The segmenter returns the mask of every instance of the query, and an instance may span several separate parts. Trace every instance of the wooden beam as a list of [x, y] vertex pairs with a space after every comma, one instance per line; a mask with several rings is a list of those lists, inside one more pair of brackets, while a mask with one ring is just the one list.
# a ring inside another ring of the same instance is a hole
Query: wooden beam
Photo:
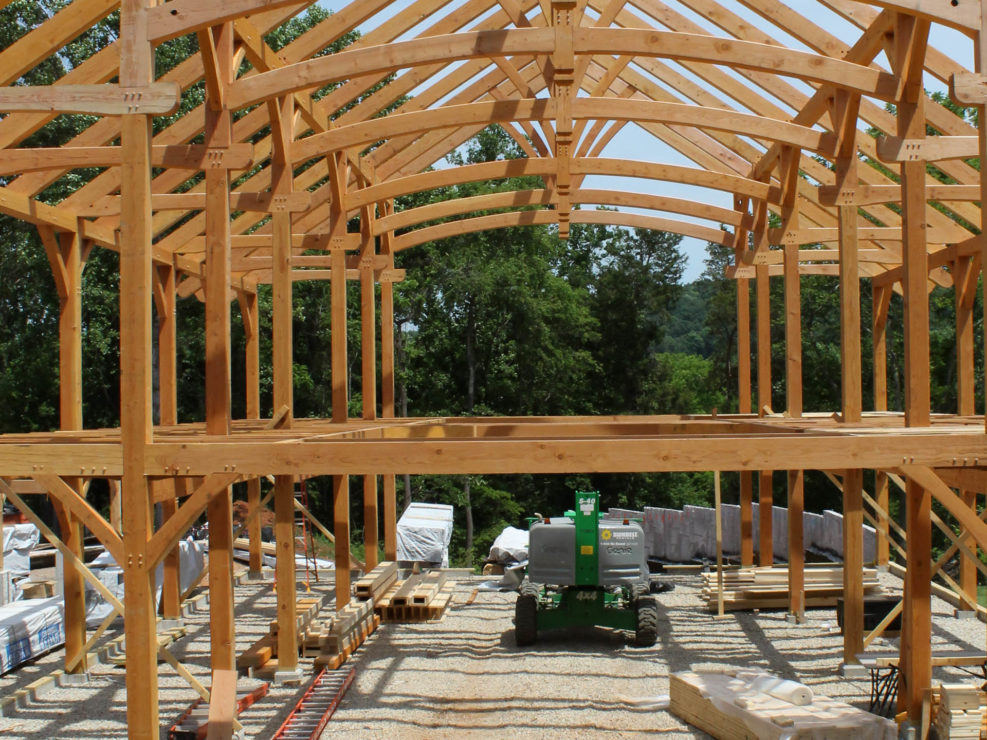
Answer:
[[105, 519], [73, 488], [57, 475], [35, 474], [34, 478], [37, 482], [47, 488], [51, 496], [55, 498], [96, 536], [118, 564], [125, 560], [125, 549], [121, 538]]
[[[902, 202], [901, 185], [878, 185], [861, 183], [853, 186], [822, 185], [817, 189], [820, 204], [827, 206], [852, 205], [862, 206], [889, 203]], [[975, 200], [979, 198], [979, 188], [975, 185], [955, 184], [957, 185], [929, 185], [926, 189], [926, 196], [929, 201], [947, 202]]]
[[[20, 174], [25, 172], [93, 167], [117, 167], [123, 164], [123, 146], [78, 146], [73, 147], [0, 150], [0, 174]], [[225, 148], [210, 148], [197, 145], [154, 145], [151, 150], [151, 162], [154, 166], [193, 170], [226, 169], [247, 169], [252, 165], [254, 154], [253, 147], [248, 144], [234, 144]], [[166, 209], [173, 205], [204, 208], [204, 193], [185, 194], [159, 194], [152, 197], [152, 204], [159, 203]], [[120, 214], [122, 206], [119, 198], [108, 196], [100, 200], [100, 205], [80, 209], [79, 215], [94, 217]], [[252, 195], [243, 199], [243, 205], [254, 206], [256, 199], [263, 195]], [[290, 200], [284, 207], [297, 208], [300, 204]]]
[[876, 148], [877, 154], [881, 161], [895, 163], [910, 161], [924, 161], [931, 162], [952, 159], [968, 159], [978, 156], [978, 138], [974, 136], [940, 136], [906, 139], [885, 136], [878, 138]]
[[242, 17], [287, 6], [296, 6], [299, 10], [312, 4], [312, 0], [211, 0], [173, 0], [165, 5], [154, 7], [149, 10], [148, 41], [155, 45], [180, 36], [192, 33]]
[[104, 115], [142, 114], [149, 115], [169, 115], [177, 110], [181, 101], [181, 87], [175, 82], [155, 82], [139, 87], [131, 87], [107, 84], [101, 85], [57, 85], [0, 87], [0, 110], [6, 112], [46, 112]]
[[218, 473], [207, 476], [172, 517], [167, 520], [155, 533], [147, 545], [147, 560], [151, 567], [156, 567], [173, 546], [202, 514], [214, 498], [222, 494], [239, 476], [235, 473]]

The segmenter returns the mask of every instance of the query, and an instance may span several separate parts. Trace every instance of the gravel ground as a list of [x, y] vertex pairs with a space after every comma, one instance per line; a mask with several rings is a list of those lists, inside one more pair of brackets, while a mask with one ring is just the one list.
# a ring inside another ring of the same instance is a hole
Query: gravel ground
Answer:
[[[517, 649], [512, 626], [514, 594], [480, 591], [471, 605], [465, 603], [480, 579], [460, 582], [454, 604], [440, 623], [383, 625], [349, 662], [357, 668], [356, 679], [322, 737], [385, 738], [501, 738], [507, 733], [516, 738], [634, 737], [657, 733], [666, 738], [706, 738], [667, 712], [638, 708], [632, 700], [668, 693], [668, 672], [718, 667], [759, 668], [808, 684], [819, 692], [866, 709], [869, 681], [845, 679], [838, 673], [843, 645], [832, 609], [812, 609], [804, 625], [789, 625], [781, 611], [732, 613], [720, 621], [700, 607], [698, 574], [668, 577], [677, 590], [658, 595], [660, 614], [659, 642], [652, 648], [635, 648], [630, 635], [601, 628], [543, 634], [534, 648]], [[88, 687], [58, 687], [8, 718], [0, 718], [0, 736], [12, 739], [126, 737], [124, 669], [109, 665], [94, 666]], [[246, 583], [237, 588], [237, 647], [240, 652], [265, 633], [276, 608], [271, 585]], [[952, 607], [935, 599], [934, 650], [984, 650], [986, 629], [982, 621], [954, 619]], [[270, 738], [304, 689], [272, 687], [269, 695], [242, 716], [249, 737]], [[203, 611], [186, 618], [190, 633], [172, 648], [200, 680], [208, 684], [208, 614]], [[168, 665], [160, 664], [161, 724], [169, 726], [197, 696]], [[58, 650], [0, 679], [0, 697], [59, 667], [63, 654]], [[970, 677], [953, 669], [936, 669], [935, 680], [966, 680]], [[900, 591], [900, 581], [892, 575], [880, 575], [887, 591]], [[895, 640], [879, 640], [872, 649], [894, 650]], [[256, 686], [255, 680], [243, 678], [240, 689]], [[332, 592], [325, 584], [312, 590]]]

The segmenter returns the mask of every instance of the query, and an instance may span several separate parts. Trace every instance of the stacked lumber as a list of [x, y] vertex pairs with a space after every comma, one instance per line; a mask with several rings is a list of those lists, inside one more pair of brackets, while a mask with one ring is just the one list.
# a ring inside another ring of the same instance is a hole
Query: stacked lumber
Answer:
[[[103, 648], [101, 658], [104, 662], [118, 666], [125, 666], [127, 661], [125, 635], [121, 635], [108, 642]], [[187, 635], [188, 629], [184, 626], [174, 626], [157, 632], [157, 643], [159, 647], [167, 647], [178, 640]], [[159, 652], [158, 657], [159, 663], [163, 660]]]
[[[262, 541], [260, 545], [260, 549], [263, 554], [273, 557], [277, 555], [276, 543]], [[248, 538], [241, 538], [234, 539], [234, 548], [245, 551], [249, 551], [250, 547], [250, 542]]]
[[[272, 620], [269, 625], [269, 632], [257, 641], [237, 658], [237, 669], [242, 670], [255, 670], [264, 668], [272, 659], [277, 657], [277, 644], [278, 624], [276, 620]], [[322, 597], [303, 597], [298, 600], [296, 606], [296, 625], [300, 650], [303, 647], [306, 637], [310, 632], [310, 626], [324, 603]]]
[[375, 610], [383, 622], [417, 622], [436, 621], [442, 618], [453, 597], [455, 582], [447, 582], [445, 572], [433, 571], [425, 575], [416, 574], [403, 581], [396, 581], [380, 598], [375, 600]]
[[320, 636], [320, 650], [314, 661], [315, 671], [324, 668], [335, 671], [353, 653], [380, 624], [380, 619], [374, 612], [374, 606], [371, 600], [364, 601], [352, 601], [341, 610], [337, 612], [330, 629]]
[[[729, 610], [744, 610], [762, 608], [784, 608], [789, 604], [788, 567], [761, 567], [723, 570], [724, 609]], [[835, 607], [838, 599], [843, 596], [843, 570], [841, 566], [805, 567], [805, 607]], [[710, 610], [718, 610], [716, 571], [701, 574], [703, 579], [702, 596]], [[879, 594], [881, 590], [875, 569], [863, 569], [864, 594]]]
[[939, 693], [939, 705], [935, 715], [935, 727], [940, 738], [950, 738], [954, 740], [979, 740], [985, 721], [984, 695], [976, 686], [963, 684], [943, 684]]
[[[670, 711], [681, 719], [720, 740], [780, 740], [784, 738], [825, 738], [845, 740], [883, 739], [897, 736], [896, 726], [892, 721], [827, 697], [812, 693], [807, 687], [763, 673], [738, 671], [723, 673], [703, 673], [683, 672], [670, 675]], [[797, 702], [785, 700], [786, 695]]]
[[356, 598], [361, 601], [370, 600], [376, 601], [381, 596], [397, 581], [397, 562], [390, 561], [381, 563], [355, 583]]

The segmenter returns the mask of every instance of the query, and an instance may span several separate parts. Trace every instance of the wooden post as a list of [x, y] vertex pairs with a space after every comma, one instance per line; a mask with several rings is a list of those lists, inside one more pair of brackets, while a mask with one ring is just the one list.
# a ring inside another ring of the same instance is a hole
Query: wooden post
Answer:
[[351, 576], [349, 498], [349, 475], [332, 476], [333, 488], [335, 555], [335, 586], [336, 608], [337, 612], [342, 610], [350, 602]]
[[788, 470], [788, 539], [789, 561], [789, 613], [793, 615], [798, 623], [803, 623], [805, 616], [804, 559], [804, 532], [803, 528], [804, 510], [804, 470]]
[[[57, 234], [51, 229], [41, 228], [40, 232], [53, 269], [60, 302], [59, 325], [59, 370], [60, 428], [64, 431], [83, 430], [82, 397], [82, 245], [78, 232]], [[84, 651], [86, 636], [85, 582], [79, 572], [67, 560], [63, 560], [61, 577], [63, 585], [65, 637], [65, 664], [71, 673], [87, 671], [87, 660]], [[64, 544], [78, 557], [82, 558], [84, 550], [84, 538], [82, 523], [56, 499], [52, 498]], [[82, 492], [82, 480], [78, 478], [66, 478], [66, 483], [77, 491]]]
[[[862, 411], [860, 328], [860, 304], [857, 206], [843, 205], [838, 207], [840, 314], [842, 417], [844, 423], [860, 422]], [[843, 610], [844, 664], [858, 664], [857, 654], [863, 651], [863, 622], [864, 616], [862, 571], [863, 567], [863, 475], [860, 469], [846, 469], [844, 473], [843, 498]], [[839, 186], [854, 187], [858, 183], [857, 167], [856, 127], [860, 96], [840, 90], [836, 94], [833, 114], [840, 132], [840, 144], [836, 160], [836, 181]]]
[[718, 615], [721, 619], [724, 615], [723, 568], [723, 545], [722, 516], [721, 486], [720, 475], [720, 471], [714, 471], [714, 485], [715, 525], [716, 547], [717, 569], [717, 593]]
[[[925, 160], [901, 162], [905, 367], [905, 424], [910, 427], [928, 425], [930, 419], [928, 270], [927, 266]], [[913, 722], [921, 721], [924, 694], [931, 686], [931, 494], [909, 478], [906, 494], [907, 565], [900, 664], [899, 705]], [[922, 86], [922, 76], [929, 26], [927, 21], [898, 13], [895, 24], [893, 66], [903, 82], [897, 106], [897, 135], [904, 139], [925, 138], [924, 92]]]
[[[361, 248], [360, 279], [361, 307], [362, 417], [367, 420], [377, 419], [376, 400], [376, 303], [373, 263], [375, 252], [375, 242], [372, 229], [374, 210], [372, 206], [363, 209], [361, 221]], [[363, 503], [365, 562], [367, 570], [374, 568], [378, 561], [378, 492], [376, 474], [363, 475]]]
[[[872, 284], [873, 288], [872, 302], [873, 380], [874, 406], [875, 411], [887, 411], [887, 348], [886, 344], [888, 311], [893, 290], [890, 285], [876, 285]], [[878, 517], [876, 526], [877, 564], [881, 566], [888, 566], [890, 559], [889, 528], [886, 519]], [[875, 473], [875, 499], [885, 512], [889, 509], [889, 480], [886, 472], [878, 470]]]
[[[151, 269], [151, 123], [148, 115], [128, 114], [121, 117], [121, 141], [123, 160], [121, 179], [120, 331], [121, 355], [121, 437], [123, 452], [123, 537], [128, 560], [120, 565], [124, 571], [125, 637], [127, 645], [127, 721], [130, 740], [158, 740], [159, 734], [158, 684], [154, 573], [146, 564], [147, 543], [151, 533], [151, 499], [144, 468], [145, 446], [152, 441], [151, 386], [151, 313], [152, 292]], [[121, 0], [120, 33], [120, 85], [136, 87], [145, 86], [154, 80], [152, 48], [148, 41], [147, 12], [145, 0]]]
[[[273, 343], [274, 409], [288, 409], [281, 426], [290, 427], [293, 422], [293, 333], [292, 318], [293, 300], [291, 270], [292, 266], [292, 217], [288, 211], [276, 211], [272, 214], [273, 276]], [[296, 581], [294, 508], [295, 482], [292, 475], [277, 475], [275, 479], [275, 519], [278, 634], [278, 671], [284, 679], [298, 671], [298, 640], [296, 614]], [[293, 188], [291, 151], [294, 129], [294, 99], [291, 94], [268, 102], [268, 110], [271, 121], [273, 147], [272, 164], [272, 192], [283, 195], [290, 194]]]
[[[345, 251], [338, 247], [331, 251], [331, 317], [332, 383], [333, 387], [332, 418], [334, 423], [346, 423], [348, 416], [347, 354], [347, 311]], [[336, 598], [336, 607], [339, 612], [350, 602], [350, 567], [349, 476], [333, 476]], [[347, 168], [341, 155], [337, 153], [334, 157], [335, 163], [330, 169], [330, 181], [334, 186], [334, 197], [330, 215], [330, 230], [335, 237], [345, 233], [345, 199]]]
[[[757, 265], [755, 272], [756, 281], [758, 350], [757, 357], [758, 415], [763, 417], [766, 407], [771, 408], [772, 399], [771, 386], [771, 354], [770, 279], [767, 265]], [[769, 566], [773, 564], [773, 475], [771, 470], [761, 470], [758, 475], [759, 509], [759, 534], [758, 561], [760, 566]]]
[[[245, 336], [245, 373], [246, 415], [247, 419], [260, 419], [259, 326], [258, 297], [255, 292], [239, 292], [238, 299]], [[261, 503], [261, 482], [259, 477], [253, 477], [246, 481], [249, 523], [247, 529], [249, 544], [249, 578], [259, 579], [262, 573], [263, 565], [261, 542], [262, 519], [260, 515], [254, 513]]]
[[208, 566], [210, 613], [210, 659], [214, 678], [220, 671], [236, 671], [234, 597], [232, 558], [233, 548], [232, 499], [231, 487], [227, 487], [211, 499], [207, 508], [209, 549]]
[[[751, 367], [750, 362], [751, 354], [750, 331], [750, 295], [749, 280], [745, 278], [736, 280], [737, 306], [738, 384], [738, 409], [741, 414], [748, 414], [752, 413], [751, 394]], [[754, 565], [753, 530], [753, 471], [741, 471], [740, 476], [740, 522], [741, 564], [746, 567]]]
[[275, 522], [277, 601], [278, 635], [278, 672], [296, 671], [298, 667], [298, 651], [296, 617], [296, 578], [294, 524], [294, 485], [292, 476], [278, 475], [275, 479]]
[[[177, 425], [177, 330], [176, 307], [176, 271], [173, 266], [156, 265], [152, 273], [157, 325], [159, 393], [159, 421], [162, 426]], [[181, 620], [180, 551], [177, 543], [163, 560], [163, 572], [161, 614], [166, 620]], [[176, 478], [171, 482], [165, 481], [161, 485], [173, 488], [174, 497], [162, 501], [162, 515], [165, 522], [178, 511], [177, 498], [179, 493], [180, 479]]]
[[[230, 328], [231, 241], [230, 237], [229, 172], [226, 168], [212, 168], [205, 172], [206, 196], [205, 223], [206, 260], [205, 264], [206, 402], [206, 432], [212, 435], [230, 435], [232, 422], [230, 375], [231, 353]], [[210, 644], [213, 685], [228, 671], [236, 671], [234, 598], [233, 593], [232, 490], [228, 487], [211, 499], [207, 509], [209, 528]], [[210, 147], [223, 148], [232, 145], [232, 113], [225, 104], [225, 92], [232, 83], [234, 58], [232, 21], [198, 32], [199, 45], [204, 59], [213, 61], [206, 68], [205, 144]], [[229, 708], [218, 704], [233, 699], [217, 690], [209, 711], [226, 713]]]
[[858, 663], [857, 654], [863, 652], [864, 626], [863, 589], [863, 471], [858, 469], [846, 469], [844, 473], [843, 498], [843, 595], [844, 601], [843, 624], [844, 646], [844, 664]]
[[[801, 298], [799, 270], [799, 244], [789, 238], [783, 248], [786, 356], [786, 405], [789, 416], [795, 418], [801, 417], [803, 409], [802, 375]], [[804, 538], [803, 527], [804, 495], [804, 471], [789, 469], [787, 477], [788, 509], [787, 525], [788, 543], [788, 570], [789, 612], [799, 624], [804, 621]], [[783, 234], [797, 234], [799, 223], [798, 198], [800, 150], [785, 146], [781, 156]]]
[[[383, 418], [395, 418], [394, 353], [394, 319], [393, 284], [389, 279], [380, 282], [381, 304], [381, 406]], [[396, 561], [396, 530], [397, 516], [396, 493], [396, 482], [394, 474], [384, 474], [382, 478], [384, 549], [384, 558], [389, 561]]]
[[[953, 270], [956, 324], [957, 402], [957, 414], [973, 417], [975, 410], [974, 351], [974, 309], [979, 271], [976, 267], [977, 260], [969, 256], [960, 256], [953, 263]], [[960, 554], [960, 564], [959, 583], [964, 593], [976, 603], [977, 597], [977, 570], [970, 558]], [[960, 490], [960, 496], [972, 510], [976, 511], [976, 491]], [[970, 536], [964, 542], [973, 554], [978, 553], [975, 537]]]

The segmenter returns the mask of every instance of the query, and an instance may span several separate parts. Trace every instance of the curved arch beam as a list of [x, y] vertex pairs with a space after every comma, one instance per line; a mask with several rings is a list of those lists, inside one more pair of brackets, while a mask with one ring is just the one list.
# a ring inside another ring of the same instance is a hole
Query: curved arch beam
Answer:
[[808, 52], [731, 38], [648, 29], [578, 27], [573, 32], [574, 51], [578, 55], [614, 54], [617, 49], [621, 55], [650, 57], [703, 62], [788, 76], [830, 85], [886, 100], [894, 99], [898, 81], [895, 75], [870, 67]]
[[[555, 99], [516, 99], [462, 104], [400, 114], [343, 126], [299, 140], [292, 148], [292, 159], [297, 162], [324, 156], [328, 153], [395, 137], [446, 128], [529, 120], [547, 120], [556, 117]], [[831, 153], [836, 141], [835, 135], [792, 123], [724, 109], [677, 103], [607, 97], [603, 98], [577, 98], [572, 101], [571, 114], [573, 119], [618, 120], [683, 125], [729, 132], [744, 136], [769, 140], [816, 152]]]
[[[394, 251], [405, 250], [424, 243], [450, 237], [494, 229], [528, 225], [549, 225], [558, 223], [557, 212], [550, 210], [536, 210], [496, 214], [449, 222], [413, 231], [395, 238], [393, 244]], [[730, 246], [733, 242], [732, 233], [679, 221], [616, 211], [576, 211], [571, 212], [570, 223], [597, 224], [634, 227], [670, 232]]]
[[431, 64], [497, 56], [530, 55], [546, 55], [555, 52], [555, 30], [547, 27], [518, 29], [477, 31], [418, 38], [406, 41], [364, 47], [303, 61], [236, 81], [228, 92], [229, 106], [234, 109], [248, 106], [288, 93], [317, 88], [332, 82], [378, 73], [388, 73], [398, 69]]
[[[228, 100], [231, 108], [238, 109], [293, 92], [320, 87], [335, 81], [429, 64], [499, 56], [524, 55], [549, 55], [555, 52], [555, 30], [551, 28], [526, 28], [448, 34], [362, 48], [308, 60], [237, 80], [229, 89]], [[641, 29], [583, 28], [575, 30], [572, 38], [576, 55], [612, 54], [616, 48], [626, 55], [689, 60], [733, 66], [796, 77], [891, 101], [895, 93], [897, 80], [894, 75], [869, 67], [811, 53], [758, 43], [705, 35]]]
[[[545, 189], [534, 189], [493, 193], [463, 198], [457, 198], [401, 211], [374, 221], [374, 235], [405, 229], [426, 222], [483, 210], [553, 205], [553, 192]], [[739, 212], [684, 199], [655, 195], [595, 189], [578, 189], [571, 192], [571, 203], [633, 207], [682, 214], [736, 226], [741, 222]]]
[[[347, 208], [352, 211], [369, 204], [416, 192], [483, 180], [533, 176], [551, 176], [557, 172], [555, 158], [501, 160], [432, 171], [395, 179], [350, 193], [347, 198]], [[577, 158], [572, 160], [571, 171], [572, 175], [594, 175], [632, 177], [646, 179], [663, 180], [724, 191], [753, 198], [777, 202], [778, 190], [764, 183], [739, 176], [707, 171], [696, 168], [632, 160], [603, 158]]]

